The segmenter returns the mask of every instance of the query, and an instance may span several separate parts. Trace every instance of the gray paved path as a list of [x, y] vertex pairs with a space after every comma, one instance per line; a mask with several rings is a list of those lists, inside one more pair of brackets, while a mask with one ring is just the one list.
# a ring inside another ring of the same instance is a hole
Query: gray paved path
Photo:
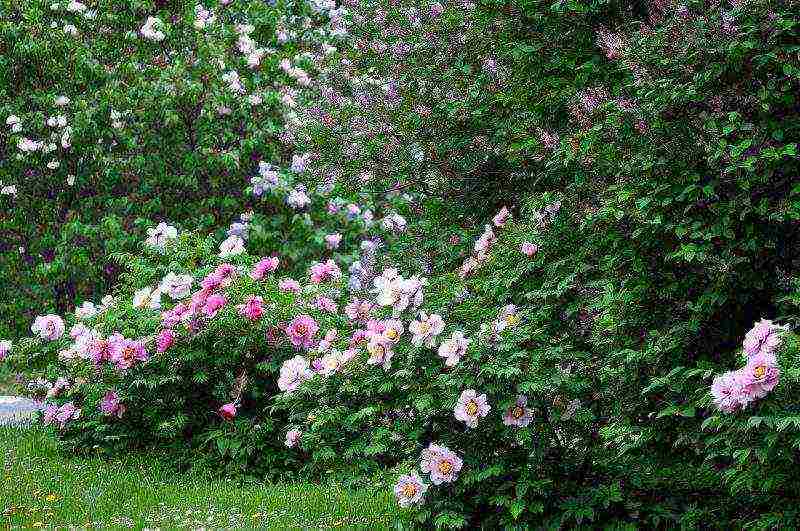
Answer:
[[23, 397], [7, 396], [0, 396], [0, 426], [5, 425], [17, 425], [24, 424], [29, 420], [32, 415], [38, 408], [32, 400]]

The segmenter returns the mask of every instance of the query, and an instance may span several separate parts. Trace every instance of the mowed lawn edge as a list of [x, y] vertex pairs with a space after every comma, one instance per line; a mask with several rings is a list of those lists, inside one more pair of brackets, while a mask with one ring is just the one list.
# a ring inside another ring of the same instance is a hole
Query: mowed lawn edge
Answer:
[[408, 527], [408, 521], [398, 509], [393, 497], [387, 490], [350, 490], [334, 485], [303, 483], [240, 485], [235, 481], [215, 478], [199, 473], [176, 473], [148, 454], [132, 454], [120, 458], [70, 457], [60, 454], [52, 437], [41, 428], [22, 429], [13, 427], [0, 427], [0, 452], [3, 456], [3, 476], [0, 488], [0, 527], [49, 527], [58, 526], [160, 528], [189, 527], [228, 527], [281, 529], [336, 528], [391, 529]]

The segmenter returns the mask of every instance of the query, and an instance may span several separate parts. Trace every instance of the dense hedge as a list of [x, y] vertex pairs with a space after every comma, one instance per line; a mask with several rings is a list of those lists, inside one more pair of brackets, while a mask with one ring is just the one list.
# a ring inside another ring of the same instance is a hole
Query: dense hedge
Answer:
[[[112, 300], [99, 313], [78, 311], [79, 324], [53, 316], [37, 320], [34, 339], [16, 340], [7, 356], [12, 365], [43, 379], [30, 387], [49, 403], [45, 416], [72, 448], [162, 446], [250, 475], [369, 478], [389, 473], [401, 506], [413, 507], [419, 520], [439, 526], [794, 527], [800, 421], [792, 398], [798, 388], [800, 345], [794, 331], [800, 322], [798, 141], [800, 137], [800, 18], [793, 3], [455, 2], [350, 1], [342, 6], [313, 2], [295, 27], [310, 28], [306, 55], [280, 62], [280, 150], [253, 160], [250, 192], [259, 193], [247, 239], [205, 235], [187, 226], [161, 248], [113, 255], [125, 272]], [[264, 132], [252, 117], [244, 117], [240, 143]], [[282, 235], [260, 239], [261, 225]]]

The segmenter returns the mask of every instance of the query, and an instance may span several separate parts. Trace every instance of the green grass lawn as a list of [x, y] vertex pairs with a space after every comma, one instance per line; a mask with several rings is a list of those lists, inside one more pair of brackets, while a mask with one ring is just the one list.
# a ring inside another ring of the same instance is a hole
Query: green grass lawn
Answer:
[[69, 458], [58, 453], [53, 438], [40, 428], [24, 429], [1, 427], [0, 432], [0, 453], [4, 456], [0, 492], [0, 529], [17, 526], [32, 527], [51, 527], [56, 526], [162, 528], [189, 527], [231, 527], [283, 529], [334, 528], [387, 529], [402, 526], [403, 521], [389, 492], [348, 491], [339, 487], [302, 483], [278, 485], [265, 484], [241, 487], [235, 481], [214, 479], [201, 473], [176, 474], [147, 454], [134, 454], [113, 460], [96, 458]]

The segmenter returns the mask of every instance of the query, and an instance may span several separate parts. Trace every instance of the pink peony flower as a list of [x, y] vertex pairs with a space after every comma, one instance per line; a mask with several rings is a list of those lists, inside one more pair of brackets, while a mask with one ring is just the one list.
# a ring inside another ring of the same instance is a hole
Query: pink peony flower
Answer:
[[338, 310], [338, 306], [335, 301], [327, 297], [318, 297], [313, 301], [314, 306], [323, 311], [335, 314]]
[[218, 413], [224, 420], [229, 421], [233, 420], [237, 414], [237, 406], [233, 403], [228, 403], [218, 408]]
[[428, 488], [428, 485], [423, 483], [422, 480], [415, 471], [410, 474], [401, 476], [394, 487], [394, 492], [400, 506], [406, 508], [412, 505], [422, 503], [424, 495]]
[[264, 312], [263, 303], [263, 298], [259, 296], [250, 296], [243, 305], [238, 306], [239, 313], [251, 321], [255, 321], [261, 318]]
[[287, 328], [286, 331], [290, 341], [295, 347], [310, 348], [314, 343], [313, 339], [319, 329], [319, 327], [315, 320], [309, 315], [303, 314], [294, 318]]
[[480, 417], [486, 417], [491, 408], [487, 402], [487, 398], [485, 394], [477, 395], [475, 390], [470, 389], [462, 392], [454, 408], [454, 414], [456, 419], [465, 423], [470, 428], [476, 428]]
[[373, 337], [367, 345], [367, 351], [369, 355], [367, 363], [371, 365], [381, 365], [385, 371], [388, 371], [391, 365], [391, 360], [394, 354], [391, 342], [381, 337]]
[[342, 239], [342, 235], [338, 233], [335, 233], [326, 235], [324, 239], [325, 239], [326, 245], [329, 249], [333, 250], [338, 248]]
[[496, 227], [500, 228], [504, 227], [511, 216], [510, 211], [506, 207], [502, 207], [502, 209], [497, 213], [493, 219], [493, 222]]
[[521, 244], [520, 249], [522, 253], [529, 257], [533, 257], [538, 251], [538, 246], [530, 242], [526, 241]]
[[763, 319], [754, 325], [752, 329], [746, 334], [743, 344], [743, 349], [750, 358], [760, 353], [772, 353], [781, 345], [782, 341], [780, 333], [785, 328], [774, 324], [772, 321]]
[[109, 360], [115, 364], [118, 370], [126, 370], [132, 367], [137, 360], [143, 362], [148, 360], [148, 355], [142, 342], [135, 340], [122, 338], [109, 344]]
[[278, 381], [278, 386], [281, 391], [288, 392], [294, 391], [301, 384], [314, 375], [310, 369], [308, 359], [298, 355], [293, 358], [285, 361], [282, 365]]
[[286, 436], [285, 445], [290, 448], [296, 447], [298, 445], [302, 435], [302, 431], [298, 429], [292, 429], [287, 432]]
[[80, 409], [76, 408], [73, 402], [69, 402], [62, 405], [58, 410], [55, 416], [55, 421], [59, 423], [61, 428], [64, 428], [69, 421], [74, 420], [80, 417], [81, 411]]
[[279, 265], [279, 259], [276, 257], [269, 257], [261, 260], [254, 265], [250, 273], [250, 277], [255, 280], [260, 280], [264, 278], [267, 273], [275, 272]]
[[98, 338], [94, 339], [89, 345], [88, 351], [91, 358], [97, 366], [103, 362], [111, 360], [111, 351], [122, 347], [118, 344], [125, 341], [124, 337], [118, 333], [114, 333], [106, 339]]
[[42, 338], [51, 341], [59, 339], [65, 333], [65, 324], [63, 320], [60, 316], [52, 314], [36, 317], [35, 321], [31, 328], [32, 332]]
[[295, 280], [290, 278], [286, 278], [279, 281], [278, 287], [282, 291], [288, 292], [299, 293], [301, 290], [300, 284]]
[[445, 324], [441, 316], [437, 314], [428, 315], [425, 311], [421, 311], [418, 319], [411, 322], [409, 326], [409, 331], [413, 334], [411, 342], [414, 346], [421, 347], [424, 343], [426, 347], [431, 348], [435, 346], [436, 339], [444, 330]]
[[443, 341], [438, 350], [438, 355], [445, 358], [445, 365], [451, 367], [457, 364], [462, 356], [464, 355], [471, 340], [466, 339], [461, 331], [455, 331], [449, 339]]
[[506, 426], [524, 427], [529, 425], [532, 419], [532, 410], [527, 407], [527, 397], [523, 395], [518, 395], [517, 399], [515, 404], [507, 409], [503, 417], [503, 421]]
[[223, 294], [213, 294], [208, 296], [202, 309], [203, 313], [204, 313], [209, 317], [214, 317], [225, 305], [227, 301]]
[[4, 360], [7, 356], [12, 346], [12, 342], [9, 340], [2, 340], [0, 343], [0, 361]]
[[99, 407], [102, 414], [109, 416], [115, 416], [121, 419], [127, 408], [121, 403], [117, 394], [115, 391], [108, 391], [101, 400]]
[[773, 353], [758, 353], [749, 359], [748, 363], [741, 371], [743, 375], [743, 380], [745, 392], [756, 399], [762, 398], [775, 388], [779, 380], [780, 372], [776, 358]]
[[174, 343], [175, 335], [172, 330], [167, 328], [160, 331], [156, 338], [157, 352], [162, 353], [168, 350]]
[[393, 344], [397, 344], [400, 340], [401, 337], [404, 332], [404, 324], [398, 319], [390, 319], [383, 322], [381, 328], [383, 329], [381, 337], [386, 341]]
[[741, 371], [731, 371], [715, 377], [712, 384], [711, 391], [714, 403], [721, 412], [728, 413], [732, 413], [739, 409], [747, 406], [754, 398], [745, 391], [745, 374]]
[[336, 280], [341, 278], [342, 274], [340, 269], [333, 260], [330, 259], [323, 263], [315, 263], [310, 270], [310, 282], [317, 284], [330, 280]]
[[425, 473], [430, 473], [431, 481], [436, 485], [452, 482], [456, 480], [459, 472], [463, 465], [463, 461], [453, 452], [447, 447], [436, 445], [431, 443], [427, 449], [423, 450], [421, 457], [421, 470]]
[[350, 320], [365, 323], [370, 319], [374, 307], [371, 301], [355, 299], [346, 305], [344, 311]]

